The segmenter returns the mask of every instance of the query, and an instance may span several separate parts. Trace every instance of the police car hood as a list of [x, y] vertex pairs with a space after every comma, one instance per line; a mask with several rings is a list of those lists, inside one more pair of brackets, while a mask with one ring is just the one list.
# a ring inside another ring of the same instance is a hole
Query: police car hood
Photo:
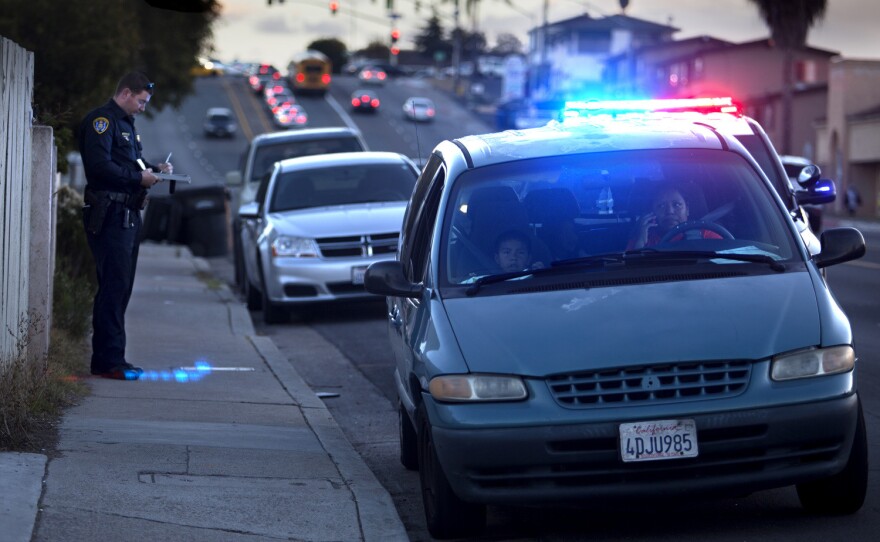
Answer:
[[509, 373], [536, 376], [595, 368], [628, 366], [653, 363], [725, 359], [764, 359], [774, 354], [821, 343], [819, 313], [809, 273], [789, 272], [777, 274], [715, 279], [675, 281], [627, 286], [498, 295], [482, 292], [472, 297], [446, 299], [445, 303], [447, 314], [465, 361], [472, 372]]

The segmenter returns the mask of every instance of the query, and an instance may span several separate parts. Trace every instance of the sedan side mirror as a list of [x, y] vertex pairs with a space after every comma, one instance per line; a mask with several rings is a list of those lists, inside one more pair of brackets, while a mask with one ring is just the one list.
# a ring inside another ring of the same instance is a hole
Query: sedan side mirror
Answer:
[[[810, 204], [823, 204], [833, 202], [836, 198], [836, 188], [833, 179], [817, 179], [811, 184], [800, 183], [805, 189], [795, 191], [796, 200], [799, 205]], [[812, 166], [806, 166], [805, 170]]]
[[259, 219], [259, 204], [255, 202], [250, 202], [243, 205], [239, 208], [238, 214], [241, 219]]
[[861, 258], [865, 254], [866, 248], [864, 238], [860, 231], [854, 228], [847, 227], [831, 229], [822, 232], [820, 236], [821, 252], [813, 257], [814, 263], [821, 268]]
[[813, 164], [804, 167], [798, 175], [797, 180], [800, 185], [806, 187], [814, 183], [820, 179], [821, 175], [821, 170], [817, 165]]
[[365, 272], [364, 285], [366, 291], [375, 294], [396, 297], [418, 298], [422, 295], [423, 286], [409, 281], [405, 274], [403, 264], [395, 260], [376, 262], [371, 264]]

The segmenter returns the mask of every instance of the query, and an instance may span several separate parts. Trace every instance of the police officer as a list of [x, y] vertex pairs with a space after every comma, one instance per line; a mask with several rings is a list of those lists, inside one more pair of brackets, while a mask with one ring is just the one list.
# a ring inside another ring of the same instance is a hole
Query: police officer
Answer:
[[141, 143], [134, 126], [134, 115], [143, 112], [153, 93], [154, 85], [143, 73], [131, 72], [122, 77], [111, 100], [86, 115], [79, 127], [78, 140], [87, 182], [84, 200], [83, 219], [89, 245], [96, 265], [98, 290], [94, 299], [91, 374], [107, 378], [136, 381], [144, 371], [126, 361], [125, 313], [132, 291], [138, 257], [141, 223], [140, 210], [145, 206], [147, 190], [160, 181], [154, 171], [172, 173], [171, 163], [153, 165], [143, 160]]

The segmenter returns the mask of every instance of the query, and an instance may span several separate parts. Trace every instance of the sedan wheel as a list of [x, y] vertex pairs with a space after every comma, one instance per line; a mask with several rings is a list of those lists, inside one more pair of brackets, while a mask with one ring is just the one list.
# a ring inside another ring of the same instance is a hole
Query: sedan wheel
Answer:
[[861, 402], [859, 402], [857, 428], [849, 458], [843, 471], [831, 477], [797, 485], [797, 493], [803, 508], [812, 513], [823, 514], [841, 515], [854, 513], [862, 507], [866, 496], [868, 471], [868, 449], [865, 422]]
[[418, 451], [420, 482], [427, 527], [432, 536], [439, 539], [464, 538], [477, 534], [485, 528], [486, 516], [486, 505], [467, 503], [458, 498], [450, 485], [437, 457], [432, 437], [430, 424], [423, 410], [420, 415], [420, 430], [418, 440]]
[[276, 324], [286, 322], [289, 317], [288, 311], [284, 308], [272, 302], [268, 296], [268, 290], [262, 270], [260, 268], [261, 290], [261, 303], [263, 315], [263, 319], [266, 324]]

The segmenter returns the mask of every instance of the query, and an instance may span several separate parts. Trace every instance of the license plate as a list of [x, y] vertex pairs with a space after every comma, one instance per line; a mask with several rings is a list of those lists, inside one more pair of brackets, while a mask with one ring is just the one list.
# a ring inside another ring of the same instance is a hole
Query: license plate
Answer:
[[368, 266], [356, 266], [358, 267], [353, 267], [351, 271], [352, 283], [356, 285], [360, 285], [364, 283], [364, 277], [367, 267]]
[[694, 457], [698, 455], [697, 435], [695, 421], [688, 419], [680, 420], [660, 420], [620, 424], [619, 429], [621, 459], [626, 462], [648, 461]]

